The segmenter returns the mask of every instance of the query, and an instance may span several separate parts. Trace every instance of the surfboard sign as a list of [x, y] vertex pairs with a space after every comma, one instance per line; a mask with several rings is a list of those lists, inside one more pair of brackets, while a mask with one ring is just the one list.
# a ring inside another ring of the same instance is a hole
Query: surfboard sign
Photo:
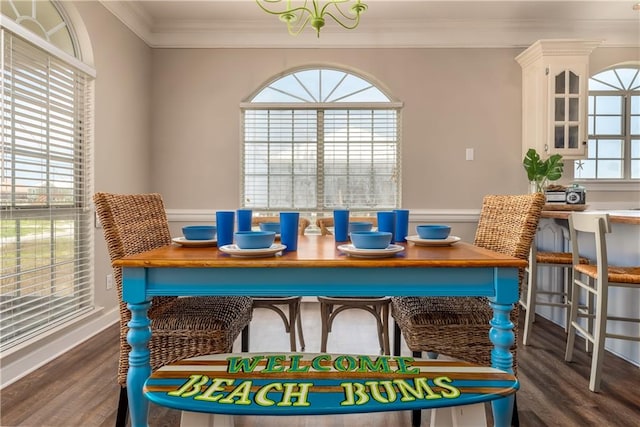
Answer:
[[518, 380], [511, 374], [497, 369], [460, 362], [420, 359], [409, 357], [313, 353], [228, 353], [189, 358], [160, 368], [147, 379], [143, 390], [148, 399], [156, 404], [180, 410], [233, 415], [313, 415], [408, 410], [456, 406], [489, 401], [514, 393], [519, 387]]

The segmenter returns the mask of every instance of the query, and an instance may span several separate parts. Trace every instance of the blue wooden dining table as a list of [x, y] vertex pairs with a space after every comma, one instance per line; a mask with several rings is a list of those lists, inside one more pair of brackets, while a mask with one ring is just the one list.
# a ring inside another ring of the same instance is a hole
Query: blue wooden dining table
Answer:
[[[510, 313], [518, 298], [518, 269], [527, 266], [525, 261], [462, 242], [447, 246], [419, 246], [407, 242], [403, 251], [386, 258], [362, 258], [346, 255], [340, 251], [332, 236], [305, 235], [299, 237], [298, 250], [261, 258], [230, 256], [213, 247], [191, 248], [171, 245], [117, 260], [112, 264], [123, 269], [123, 298], [132, 314], [128, 341], [131, 346], [127, 384], [131, 421], [133, 427], [147, 426], [149, 402], [143, 395], [143, 385], [151, 373], [147, 346], [151, 335], [150, 321], [147, 314], [152, 296], [199, 296], [220, 295], [285, 296], [290, 295], [313, 296], [327, 295], [344, 296], [486, 296], [494, 312], [488, 337], [494, 345], [490, 355], [493, 367], [513, 374], [513, 359], [510, 349], [514, 342], [513, 324], [510, 320]], [[510, 426], [514, 395], [493, 400], [494, 426]]]

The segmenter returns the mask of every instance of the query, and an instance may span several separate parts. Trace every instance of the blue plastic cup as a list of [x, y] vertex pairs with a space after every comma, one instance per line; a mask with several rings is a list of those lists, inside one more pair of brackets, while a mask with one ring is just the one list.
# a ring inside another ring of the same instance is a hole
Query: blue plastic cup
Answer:
[[337, 209], [333, 211], [334, 227], [334, 234], [336, 242], [344, 242], [348, 240], [349, 218], [349, 210], [345, 209]]
[[392, 211], [383, 211], [381, 212], [377, 212], [378, 226], [378, 231], [389, 232], [393, 234], [391, 241], [396, 241], [395, 233], [396, 229], [396, 212]]
[[216, 214], [217, 238], [217, 246], [219, 247], [233, 243], [235, 212], [233, 211], [217, 211]]
[[251, 231], [252, 227], [252, 209], [239, 209], [235, 212], [237, 213], [237, 223], [238, 231]]
[[409, 210], [403, 209], [395, 209], [394, 211], [396, 216], [395, 223], [394, 242], [406, 242], [406, 237], [408, 234], [409, 214]]
[[282, 244], [286, 246], [285, 251], [297, 251], [299, 219], [299, 212], [280, 212], [280, 239]]

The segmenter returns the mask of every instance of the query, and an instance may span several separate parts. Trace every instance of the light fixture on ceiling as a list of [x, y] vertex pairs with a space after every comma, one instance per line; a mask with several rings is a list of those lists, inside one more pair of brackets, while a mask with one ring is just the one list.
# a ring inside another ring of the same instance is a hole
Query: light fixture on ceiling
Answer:
[[[318, 0], [305, 0], [297, 6], [295, 1], [289, 0], [256, 0], [257, 4], [266, 12], [270, 14], [277, 15], [282, 22], [286, 23], [288, 30], [291, 35], [298, 35], [308, 24], [316, 30], [318, 38], [320, 33], [320, 29], [325, 25], [325, 17], [329, 17], [345, 29], [355, 29], [359, 23], [361, 13], [367, 10], [367, 5], [358, 0], [326, 0], [325, 4], [320, 7]], [[349, 3], [354, 3], [350, 8]]]

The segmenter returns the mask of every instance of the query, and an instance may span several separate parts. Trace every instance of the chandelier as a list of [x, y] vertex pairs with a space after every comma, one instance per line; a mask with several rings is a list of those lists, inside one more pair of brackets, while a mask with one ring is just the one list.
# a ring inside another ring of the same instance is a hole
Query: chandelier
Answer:
[[[308, 24], [316, 30], [318, 38], [320, 33], [320, 29], [325, 25], [325, 17], [329, 17], [345, 29], [354, 29], [358, 26], [360, 19], [360, 14], [367, 10], [367, 5], [358, 0], [326, 0], [325, 4], [320, 8], [320, 0], [306, 0], [299, 6], [294, 5], [292, 0], [256, 0], [257, 4], [266, 12], [270, 14], [277, 15], [282, 22], [286, 23], [290, 35], [298, 35]], [[354, 3], [350, 8], [347, 3]]]

